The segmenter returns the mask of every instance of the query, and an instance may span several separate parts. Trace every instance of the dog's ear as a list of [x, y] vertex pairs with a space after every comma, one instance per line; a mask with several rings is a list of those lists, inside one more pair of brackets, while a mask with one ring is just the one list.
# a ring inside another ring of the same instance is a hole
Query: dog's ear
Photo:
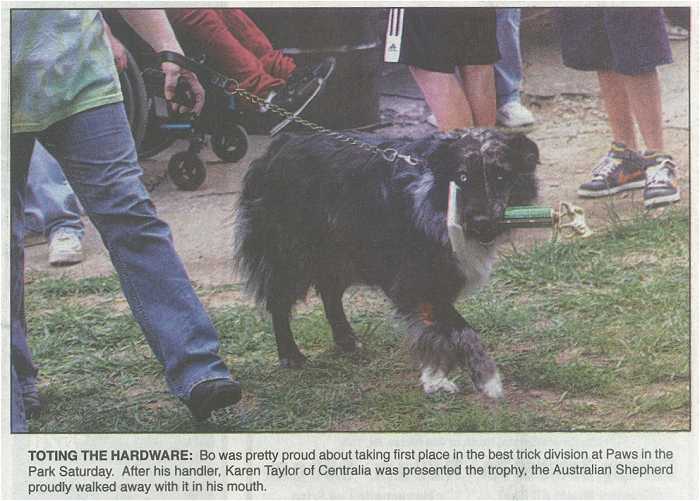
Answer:
[[527, 173], [533, 173], [539, 161], [539, 149], [535, 142], [534, 142], [521, 133], [517, 133], [509, 137], [507, 143], [511, 148], [515, 154], [514, 163], [517, 169]]
[[426, 158], [428, 164], [438, 182], [443, 181], [447, 182], [459, 166], [461, 158], [458, 151], [451, 147], [457, 138], [454, 134], [441, 132], [433, 135], [422, 145], [422, 149], [416, 152], [418, 155]]

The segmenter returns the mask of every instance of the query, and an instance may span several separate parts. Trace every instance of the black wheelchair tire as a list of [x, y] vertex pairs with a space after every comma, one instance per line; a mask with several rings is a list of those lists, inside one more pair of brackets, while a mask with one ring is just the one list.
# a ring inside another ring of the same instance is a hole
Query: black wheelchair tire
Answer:
[[223, 133], [214, 134], [211, 139], [211, 147], [215, 154], [222, 160], [226, 162], [237, 162], [245, 156], [248, 150], [248, 138], [246, 130], [242, 126], [235, 124], [229, 124]]
[[206, 178], [206, 168], [204, 163], [195, 153], [188, 151], [184, 151], [174, 154], [171, 158], [168, 165], [168, 174], [176, 186], [181, 189], [187, 191], [193, 191], [200, 187], [204, 182]]
[[124, 98], [124, 105], [134, 141], [137, 151], [140, 147], [145, 135], [148, 110], [148, 100], [145, 85], [138, 65], [130, 52], [126, 49], [126, 54], [128, 63], [126, 69], [120, 73], [120, 81]]

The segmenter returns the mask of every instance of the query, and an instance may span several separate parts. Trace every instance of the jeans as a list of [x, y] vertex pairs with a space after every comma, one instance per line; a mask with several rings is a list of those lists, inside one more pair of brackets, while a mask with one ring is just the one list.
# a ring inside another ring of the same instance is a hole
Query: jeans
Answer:
[[28, 427], [23, 402], [21, 386], [13, 363], [11, 363], [11, 432], [28, 432]]
[[497, 33], [498, 45], [501, 59], [494, 65], [498, 108], [512, 101], [519, 102], [522, 79], [522, 60], [520, 48], [520, 28], [521, 8], [498, 8], [497, 13]]
[[123, 105], [119, 103], [98, 107], [75, 115], [59, 122], [39, 134], [16, 134], [12, 136], [11, 181], [11, 282], [12, 360], [18, 375], [37, 376], [26, 339], [23, 297], [23, 272], [24, 198], [29, 162], [34, 140], [38, 139], [58, 161], [89, 217], [100, 234], [119, 277], [124, 294], [132, 311], [157, 359], [163, 364], [167, 382], [172, 394], [187, 401], [194, 386], [204, 381], [230, 378], [230, 374], [218, 353], [218, 334], [193, 289], [183, 265], [176, 253], [168, 225], [157, 217], [155, 209], [141, 180], [142, 174]]
[[80, 207], [77, 197], [68, 183], [59, 164], [40, 143], [36, 143], [32, 154], [27, 184], [25, 204], [25, 230], [43, 234], [50, 238], [52, 234], [59, 230], [75, 234], [80, 239], [84, 235], [84, 229], [80, 216]]

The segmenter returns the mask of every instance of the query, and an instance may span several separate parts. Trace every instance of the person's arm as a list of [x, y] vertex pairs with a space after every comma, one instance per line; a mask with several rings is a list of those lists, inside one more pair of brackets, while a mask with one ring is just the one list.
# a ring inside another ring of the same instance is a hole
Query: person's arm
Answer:
[[114, 36], [107, 22], [103, 18], [103, 25], [112, 49], [114, 56], [116, 66], [119, 72], [121, 72], [126, 69], [128, 62], [126, 52], [126, 50], [119, 40]]
[[[177, 39], [164, 11], [156, 9], [118, 9], [121, 15], [137, 34], [157, 52], [170, 51], [185, 55]], [[177, 85], [179, 78], [185, 78], [190, 86], [195, 101], [192, 108], [195, 113], [201, 112], [204, 104], [204, 91], [197, 78], [192, 72], [170, 62], [161, 63], [161, 68], [165, 75], [165, 83], [164, 94], [166, 99], [170, 101], [174, 100]]]

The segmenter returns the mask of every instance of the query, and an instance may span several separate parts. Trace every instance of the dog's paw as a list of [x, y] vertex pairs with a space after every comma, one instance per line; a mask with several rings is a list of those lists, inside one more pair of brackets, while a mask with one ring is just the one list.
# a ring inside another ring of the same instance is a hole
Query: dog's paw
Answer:
[[346, 353], [352, 353], [363, 347], [359, 341], [355, 333], [350, 329], [347, 330], [335, 331], [333, 333], [336, 348], [339, 352]]
[[281, 368], [287, 369], [302, 368], [306, 362], [306, 358], [303, 354], [299, 353], [291, 356], [285, 357], [280, 357], [279, 362]]
[[504, 397], [503, 388], [500, 375], [498, 372], [495, 372], [493, 376], [484, 383], [478, 386], [478, 389], [487, 396], [493, 399], [500, 399]]
[[440, 391], [444, 391], [448, 393], [456, 393], [460, 390], [458, 386], [447, 378], [445, 373], [439, 370], [435, 371], [431, 369], [423, 369], [420, 380], [424, 391], [427, 394], [432, 394]]

